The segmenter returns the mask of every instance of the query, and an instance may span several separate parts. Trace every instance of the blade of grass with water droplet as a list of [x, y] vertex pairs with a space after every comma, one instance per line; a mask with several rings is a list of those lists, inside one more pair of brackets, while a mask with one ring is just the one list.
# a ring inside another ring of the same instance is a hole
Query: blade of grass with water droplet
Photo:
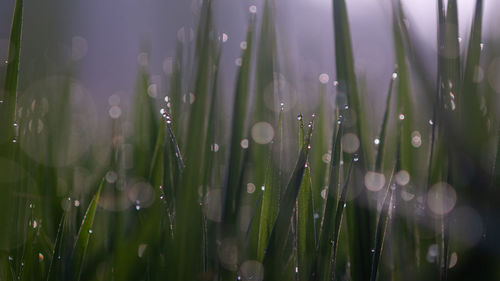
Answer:
[[374, 246], [372, 250], [372, 261], [371, 266], [370, 281], [376, 281], [380, 261], [382, 257], [382, 253], [384, 242], [386, 236], [387, 230], [387, 226], [389, 222], [390, 218], [390, 211], [393, 194], [393, 191], [391, 187], [393, 183], [393, 177], [394, 171], [393, 171], [386, 190], [380, 213], [378, 217], [377, 227], [376, 229]]
[[203, 176], [208, 163], [207, 155], [210, 151], [210, 147], [206, 147], [208, 124], [209, 109], [212, 97], [212, 84], [216, 50], [214, 25], [212, 19], [212, 1], [203, 1], [198, 30], [198, 36], [196, 40], [195, 59], [196, 65], [195, 69], [194, 88], [195, 101], [192, 103], [189, 115], [187, 137], [184, 147], [184, 156], [185, 166], [180, 183], [176, 190], [176, 227], [174, 236], [176, 241], [174, 252], [176, 262], [176, 266], [172, 267], [173, 279], [178, 280], [194, 279], [203, 272], [203, 243], [202, 210], [200, 204], [199, 189], [203, 183]]
[[[379, 142], [376, 155], [375, 168], [374, 170], [377, 172], [382, 172], [382, 166], [384, 154], [384, 150], [386, 141], [387, 128], [389, 119], [392, 94], [393, 90], [393, 86], [395, 79], [391, 79], [389, 85], [388, 94], [387, 94], [385, 111], [380, 130], [378, 137]], [[397, 73], [396, 71], [393, 73]]]
[[57, 271], [59, 270], [59, 265], [60, 261], [59, 261], [58, 257], [60, 253], [62, 245], [62, 242], [64, 238], [64, 234], [63, 230], [66, 216], [66, 212], [64, 212], [59, 224], [53, 251], [52, 254], [51, 262], [50, 263], [47, 277], [47, 281], [54, 281], [59, 279], [58, 274], [61, 274]]
[[17, 94], [21, 45], [21, 41], [23, 17], [23, 0], [16, 0], [10, 35], [6, 74], [4, 83], [2, 96], [0, 98], [1, 103], [0, 104], [0, 131], [3, 132], [0, 138], [0, 144], [5, 144], [8, 146], [0, 149], [0, 156], [8, 156], [10, 150], [13, 145], [11, 142], [14, 135], [13, 125], [16, 120]]
[[[313, 201], [311, 174], [311, 169], [306, 161], [307, 168], [306, 166], [297, 198], [296, 215], [296, 229], [297, 256], [298, 264], [298, 272], [299, 280], [308, 280], [311, 272], [316, 243], [316, 237], [315, 233]], [[302, 120], [300, 120], [299, 137], [300, 135], [299, 142], [301, 148], [305, 143]]]
[[92, 228], [99, 201], [100, 195], [101, 190], [104, 183], [104, 178], [100, 184], [86, 212], [79, 230], [74, 247], [72, 254], [72, 264], [73, 280], [79, 280], [82, 272], [84, 261], [85, 255], [87, 251], [89, 241], [92, 234]]
[[242, 57], [242, 63], [237, 75], [233, 106], [231, 130], [231, 136], [229, 152], [228, 168], [224, 190], [224, 199], [223, 220], [229, 224], [234, 224], [238, 216], [239, 203], [241, 198], [241, 188], [240, 184], [242, 171], [244, 165], [243, 161], [244, 156], [240, 143], [245, 138], [245, 134], [248, 130], [247, 117], [251, 75], [251, 63], [253, 48], [253, 34], [255, 26], [255, 19], [253, 16], [250, 20], [246, 37], [247, 47], [243, 52]]
[[282, 197], [281, 198], [277, 216], [265, 251], [263, 262], [264, 266], [265, 278], [271, 280], [276, 280], [280, 275], [284, 267], [283, 260], [285, 256], [286, 241], [290, 230], [291, 219], [301, 185], [309, 152], [309, 148], [312, 131], [312, 122], [301, 150], [296, 165]]

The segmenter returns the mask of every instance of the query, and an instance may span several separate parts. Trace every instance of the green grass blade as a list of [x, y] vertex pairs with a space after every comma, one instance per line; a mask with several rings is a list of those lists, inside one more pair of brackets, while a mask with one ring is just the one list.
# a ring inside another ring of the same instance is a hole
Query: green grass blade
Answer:
[[[306, 162], [306, 167], [299, 191], [297, 200], [296, 215], [297, 220], [296, 234], [298, 269], [298, 274], [299, 280], [308, 280], [311, 273], [312, 266], [316, 243], [316, 239], [314, 219], [314, 212], [312, 188], [311, 173], [310, 165]], [[303, 123], [300, 119], [300, 137], [299, 142], [302, 147], [305, 141], [303, 138]]]
[[370, 277], [370, 281], [376, 281], [379, 264], [382, 254], [384, 240], [386, 236], [387, 228], [390, 218], [391, 204], [393, 196], [393, 191], [394, 191], [392, 187], [393, 183], [393, 175], [388, 182], [387, 189], [384, 198], [381, 211], [379, 215], [378, 220], [375, 236], [375, 242], [374, 247], [372, 250], [372, 260]]
[[286, 189], [281, 199], [276, 220], [273, 227], [265, 253], [263, 262], [264, 266], [264, 271], [266, 275], [266, 279], [275, 280], [280, 276], [284, 267], [283, 261], [287, 238], [290, 230], [291, 219], [303, 178], [309, 152], [309, 147], [313, 124], [312, 122], [308, 125], [309, 129], [306, 139], [299, 154], [298, 159], [291, 177]]
[[347, 206], [347, 193], [351, 176], [354, 163], [358, 160], [354, 159], [350, 163], [344, 184], [342, 188], [338, 204], [336, 210], [335, 215], [333, 235], [331, 242], [332, 244], [332, 248], [330, 260], [331, 260], [331, 273], [330, 271], [331, 280], [335, 280], [335, 273], [336, 257], [338, 246], [338, 242], [340, 234], [341, 226], [344, 210]]
[[60, 221], [57, 233], [51, 260], [49, 268], [47, 277], [47, 281], [53, 281], [58, 280], [57, 275], [57, 268], [59, 261], [58, 257], [61, 249], [64, 234], [63, 231], [64, 225], [66, 218], [66, 212], [64, 212], [62, 217]]
[[[10, 35], [8, 57], [8, 61], [5, 80], [4, 82], [3, 95], [0, 99], [0, 131], [4, 133], [0, 137], [0, 144], [10, 142], [8, 145], [12, 146], [12, 139], [15, 138], [13, 125], [16, 121], [17, 94], [21, 45], [21, 41], [23, 17], [23, 0], [16, 0]], [[3, 156], [8, 152], [3, 149], [0, 152]]]
[[231, 129], [231, 136], [229, 152], [228, 172], [224, 188], [224, 204], [223, 219], [226, 223], [233, 224], [238, 216], [238, 208], [241, 197], [241, 188], [240, 184], [243, 165], [243, 153], [240, 143], [245, 137], [245, 133], [248, 131], [247, 116], [250, 86], [251, 72], [251, 63], [253, 48], [253, 34], [255, 26], [255, 19], [253, 16], [250, 21], [246, 37], [247, 47], [243, 52], [242, 57], [242, 64], [237, 74], [236, 87], [234, 96], [233, 113]]
[[[389, 119], [390, 111], [390, 107], [393, 89], [394, 80], [398, 77], [392, 76], [394, 77], [390, 80], [388, 94], [387, 93], [386, 105], [383, 119], [379, 134], [378, 136], [379, 142], [376, 155], [375, 168], [374, 170], [377, 172], [382, 172], [382, 165], [383, 161], [384, 151], [386, 140], [387, 128]], [[396, 75], [397, 73], [395, 70], [394, 72]]]
[[315, 259], [315, 266], [313, 274], [317, 276], [318, 280], [323, 280], [321, 281], [329, 280], [329, 276], [331, 269], [331, 254], [333, 245], [331, 242], [334, 235], [334, 217], [338, 199], [339, 197], [340, 169], [341, 146], [341, 140], [343, 133], [343, 126], [341, 121], [339, 120], [337, 131], [333, 133], [332, 142], [332, 153], [329, 167], [330, 171], [328, 188], [324, 215], [322, 219], [320, 238], [317, 251], [317, 255]]
[[72, 260], [73, 280], [79, 280], [82, 272], [84, 261], [85, 255], [87, 251], [89, 241], [92, 234], [92, 228], [99, 201], [100, 195], [101, 190], [104, 183], [104, 178], [100, 184], [97, 191], [94, 196], [86, 212], [79, 230], [72, 254]]

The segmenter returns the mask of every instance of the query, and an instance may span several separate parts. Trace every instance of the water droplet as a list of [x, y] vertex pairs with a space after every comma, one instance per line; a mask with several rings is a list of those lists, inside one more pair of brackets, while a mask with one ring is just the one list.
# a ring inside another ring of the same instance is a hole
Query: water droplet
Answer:
[[375, 251], [375, 249], [371, 249], [371, 253], [374, 253]]
[[374, 140], [374, 144], [377, 145], [381, 144], [380, 143], [380, 139], [376, 138]]
[[358, 154], [354, 154], [353, 156], [353, 160], [354, 162], [358, 162], [359, 160], [359, 155]]
[[318, 219], [320, 217], [318, 213], [314, 213], [313, 216], [314, 219]]
[[345, 106], [344, 104], [344, 109], [347, 110], [350, 108], [348, 104], [346, 104]]
[[214, 152], [218, 152], [219, 150], [219, 145], [216, 143], [215, 143], [211, 145], [211, 151]]
[[431, 125], [435, 125], [434, 124], [433, 120], [429, 120], [429, 124]]
[[3, 104], [3, 100], [0, 100], [0, 104]]
[[394, 80], [397, 79], [398, 75], [398, 73], [394, 72], [392, 75], [392, 79]]
[[242, 59], [241, 58], [237, 58], [236, 60], [235, 58], [235, 65], [237, 66], [241, 66], [242, 64]]
[[255, 5], [251, 5], [249, 8], [249, 12], [253, 14], [255, 14], [257, 11], [257, 7]]
[[261, 190], [264, 191], [265, 190], [265, 186], [263, 186], [265, 185], [261, 186]]
[[319, 78], [320, 83], [325, 84], [327, 84], [329, 81], [329, 75], [325, 73], [322, 73], [320, 74], [318, 80]]
[[44, 259], [44, 255], [41, 253], [40, 252], [38, 256], [39, 260], [39, 261], [43, 261]]
[[413, 131], [415, 132], [412, 132], [412, 137], [411, 142], [413, 147], [417, 148], [421, 146], [422, 144], [421, 134], [417, 131]]
[[18, 123], [16, 121], [14, 124], [13, 122], [13, 127], [18, 127]]
[[163, 116], [167, 114], [166, 110], [163, 108], [160, 109], [160, 114]]
[[12, 143], [17, 143], [17, 139], [13, 138], [15, 139], [12, 139]]
[[89, 229], [88, 233], [91, 234], [93, 233], [93, 230], [91, 229]]
[[227, 34], [226, 33], [222, 33], [222, 42], [227, 42], [229, 38]]
[[117, 173], [113, 171], [108, 171], [105, 176], [106, 181], [109, 183], [115, 183], [117, 181], [118, 177]]
[[338, 81], [334, 81], [333, 84], [333, 86], [337, 87], [339, 84], [339, 82]]
[[311, 149], [311, 145], [309, 145], [308, 144], [307, 149]]
[[485, 44], [484, 43], [480, 43], [480, 50], [483, 51]]
[[75, 200], [74, 202], [74, 206], [77, 207], [81, 206], [80, 205], [80, 201], [79, 200]]
[[169, 96], [165, 96], [164, 99], [164, 100], [167, 104], [169, 101]]
[[243, 149], [247, 149], [249, 145], [248, 139], [243, 139], [242, 141], [241, 139], [240, 145]]
[[240, 44], [240, 48], [243, 50], [246, 50], [247, 48], [247, 42], [246, 41], [242, 41]]
[[160, 195], [160, 200], [163, 200], [164, 198], [164, 196], [162, 195]]
[[13, 257], [11, 256], [9, 256], [8, 259], [9, 261], [13, 261]]
[[122, 112], [121, 108], [118, 106], [112, 106], [109, 110], [109, 116], [113, 119], [117, 119], [121, 116]]
[[302, 120], [303, 117], [302, 114], [300, 114], [297, 116], [297, 120], [300, 120], [298, 121]]
[[405, 119], [405, 115], [403, 114], [399, 114], [399, 120], [404, 120]]
[[141, 208], [139, 205], [136, 205], [135, 207], [138, 212]]
[[295, 271], [297, 274], [299, 269], [297, 268], [299, 267], [295, 267]]
[[251, 194], [254, 193], [256, 188], [254, 184], [252, 183], [248, 183], [247, 186], [247, 193]]
[[344, 203], [343, 208], [346, 208], [347, 204], [346, 206], [346, 203]]

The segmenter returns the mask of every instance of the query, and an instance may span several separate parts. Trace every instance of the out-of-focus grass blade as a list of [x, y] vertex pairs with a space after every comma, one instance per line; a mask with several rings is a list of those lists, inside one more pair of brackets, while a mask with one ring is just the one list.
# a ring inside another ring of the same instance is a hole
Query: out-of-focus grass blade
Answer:
[[92, 200], [89, 206], [83, 219], [82, 224], [79, 230], [73, 251], [72, 256], [72, 262], [73, 280], [79, 280], [83, 267], [84, 260], [90, 238], [92, 234], [92, 227], [97, 209], [101, 190], [104, 183], [104, 178], [100, 184], [97, 191]]
[[[0, 137], [0, 144], [8, 142], [7, 145], [13, 146], [12, 139], [15, 138], [13, 125], [16, 121], [15, 119], [17, 100], [18, 77], [21, 47], [21, 41], [23, 17], [23, 0], [16, 0], [9, 42], [8, 61], [2, 97], [0, 97], [0, 131], [2, 134]], [[5, 148], [0, 150], [0, 155], [3, 156], [8, 153]]]
[[195, 95], [195, 99], [191, 106], [188, 123], [188, 132], [184, 147], [184, 156], [185, 168], [182, 175], [180, 184], [176, 191], [176, 209], [175, 232], [174, 236], [176, 243], [174, 251], [176, 266], [172, 267], [174, 280], [195, 280], [203, 271], [203, 220], [202, 211], [199, 200], [200, 199], [198, 190], [203, 183], [203, 176], [208, 163], [209, 147], [205, 146], [208, 135], [207, 131], [209, 127], [207, 118], [210, 108], [214, 65], [216, 61], [215, 31], [213, 27], [212, 0], [202, 2], [201, 15], [198, 27], [198, 36], [196, 40], [195, 59], [196, 63], [193, 94]]
[[[272, 158], [273, 154], [279, 156], [280, 150], [280, 139], [277, 135], [272, 145], [271, 154], [267, 156], [268, 160], [267, 170], [265, 180], [263, 196], [260, 217], [258, 252], [258, 260], [262, 260], [265, 255], [265, 250], [268, 245], [270, 236], [278, 214], [279, 210], [281, 188], [279, 184], [279, 161], [277, 164], [273, 163]], [[282, 127], [282, 117], [283, 111], [281, 111], [278, 122], [277, 130], [280, 132]]]
[[231, 135], [227, 176], [224, 188], [224, 199], [223, 219], [226, 223], [233, 224], [238, 216], [237, 212], [240, 205], [241, 193], [240, 179], [242, 167], [243, 152], [240, 143], [243, 140], [248, 129], [248, 124], [246, 124], [247, 116], [251, 74], [251, 61], [253, 49], [253, 34], [255, 26], [255, 19], [253, 16], [250, 20], [246, 37], [247, 47], [243, 52], [242, 57], [242, 63], [237, 75], [232, 116]]
[[408, 33], [407, 28], [403, 20], [405, 17], [402, 9], [402, 5], [399, 0], [393, 7], [393, 35], [395, 47], [396, 61], [398, 68], [397, 99], [397, 103], [396, 111], [402, 124], [401, 131], [401, 169], [408, 171], [412, 176], [413, 172], [413, 156], [415, 154], [411, 145], [411, 135], [414, 123], [413, 123], [411, 86], [410, 81], [410, 74], [405, 43], [405, 39]]
[[273, 227], [265, 253], [263, 262], [264, 266], [264, 271], [266, 275], [265, 279], [272, 280], [278, 280], [284, 268], [284, 255], [286, 243], [290, 228], [291, 219], [301, 185], [309, 152], [309, 148], [313, 125], [311, 121], [305, 142], [302, 147], [295, 167], [290, 180], [287, 185], [287, 187], [281, 199], [276, 220]]
[[[463, 107], [461, 107], [461, 120], [467, 122], [467, 126], [471, 129], [463, 136], [467, 142], [468, 148], [472, 150], [471, 152], [478, 152], [478, 148], [482, 147], [476, 144], [483, 143], [487, 137], [487, 129], [486, 120], [481, 111], [481, 102], [478, 84], [476, 77], [478, 69], [480, 65], [482, 32], [483, 10], [483, 0], [477, 0], [475, 7], [472, 25], [469, 37], [469, 43], [466, 55], [465, 67], [463, 79], [463, 89], [461, 101], [462, 101]], [[477, 155], [480, 153], [476, 153], [473, 155]]]

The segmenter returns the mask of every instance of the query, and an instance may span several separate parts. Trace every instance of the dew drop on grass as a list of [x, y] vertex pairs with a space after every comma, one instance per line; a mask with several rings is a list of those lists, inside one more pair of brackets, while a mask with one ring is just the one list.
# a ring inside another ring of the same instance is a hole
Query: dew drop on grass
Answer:
[[318, 213], [314, 213], [313, 216], [314, 219], [319, 219], [319, 217], [320, 217]]
[[394, 80], [397, 79], [398, 75], [398, 73], [394, 72], [392, 75], [392, 79]]
[[251, 194], [254, 193], [256, 188], [254, 184], [252, 183], [248, 183], [247, 186], [247, 193]]
[[377, 145], [381, 144], [380, 143], [380, 139], [379, 138], [375, 138], [374, 140], [374, 144]]
[[75, 200], [74, 202], [74, 206], [77, 207], [81, 206], [80, 205], [80, 201], [79, 200]]
[[411, 143], [413, 147], [418, 148], [422, 145], [422, 142], [421, 135], [418, 131], [414, 131], [413, 133], [412, 131], [412, 136]]
[[240, 48], [243, 50], [246, 50], [247, 48], [247, 42], [246, 41], [242, 41], [240, 44]]
[[339, 84], [339, 82], [337, 81], [333, 81], [333, 86], [337, 87]]
[[108, 171], [105, 176], [106, 181], [109, 183], [114, 183], [116, 182], [118, 177], [116, 172], [112, 171]]
[[93, 233], [93, 230], [91, 229], [89, 229], [88, 233], [91, 234]]
[[242, 64], [242, 59], [241, 58], [237, 58], [236, 60], [235, 58], [235, 65], [237, 66], [241, 66]]
[[249, 12], [253, 14], [255, 14], [257, 11], [257, 7], [255, 5], [251, 5], [249, 8]]
[[347, 110], [350, 108], [348, 104], [346, 104], [345, 106], [344, 104], [344, 109]]
[[136, 205], [135, 208], [138, 212], [141, 208], [140, 205]]
[[302, 120], [303, 117], [302, 114], [298, 114], [297, 117], [297, 118], [298, 121]]
[[265, 185], [261, 186], [261, 190], [264, 191], [265, 190], [265, 186], [263, 186]]
[[222, 42], [224, 42], [224, 43], [228, 41], [229, 40], [229, 36], [225, 33], [222, 33]]
[[240, 145], [243, 149], [247, 149], [249, 144], [248, 139], [243, 139], [242, 141], [241, 139]]
[[216, 143], [215, 143], [211, 145], [211, 151], [214, 152], [218, 152], [219, 150], [219, 145]]
[[434, 121], [433, 120], [429, 120], [429, 125], [434, 125]]
[[9, 256], [8, 259], [9, 261], [13, 261], [13, 257], [11, 256]]
[[325, 84], [327, 84], [329, 81], [329, 75], [325, 73], [322, 73], [320, 74], [318, 80], [319, 78], [320, 83]]
[[122, 112], [121, 108], [118, 106], [112, 106], [109, 110], [109, 116], [113, 119], [117, 119], [121, 116]]
[[399, 114], [399, 120], [404, 120], [405, 119], [405, 115], [403, 114]]
[[354, 154], [353, 156], [353, 160], [354, 162], [358, 162], [359, 160], [359, 155], [358, 154]]
[[41, 253], [39, 253], [38, 256], [40, 262], [42, 262], [44, 259], [44, 255]]

